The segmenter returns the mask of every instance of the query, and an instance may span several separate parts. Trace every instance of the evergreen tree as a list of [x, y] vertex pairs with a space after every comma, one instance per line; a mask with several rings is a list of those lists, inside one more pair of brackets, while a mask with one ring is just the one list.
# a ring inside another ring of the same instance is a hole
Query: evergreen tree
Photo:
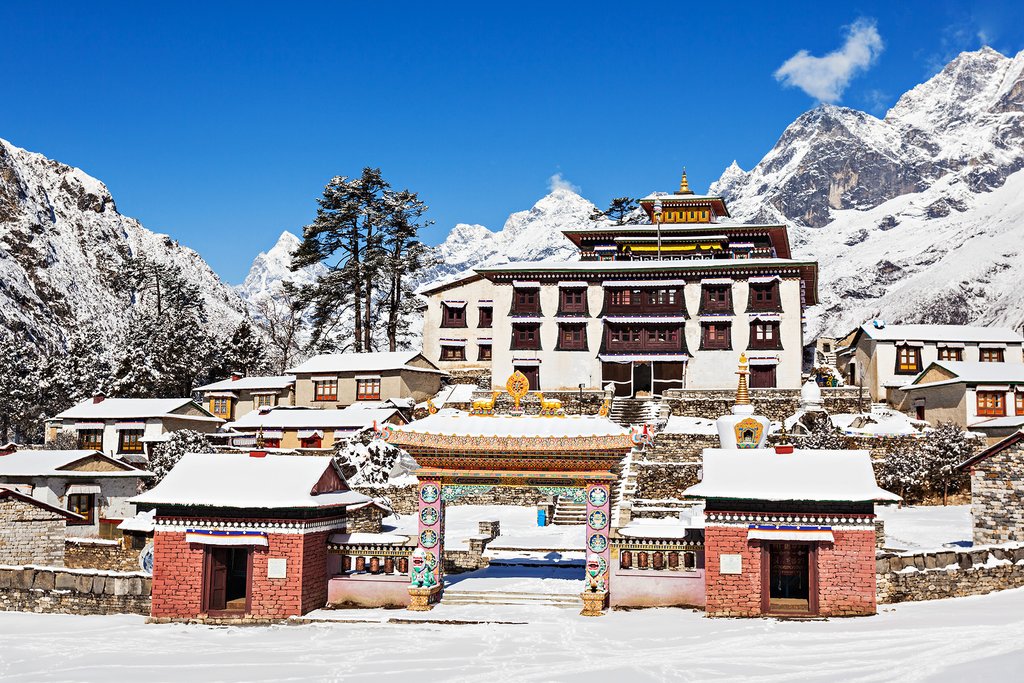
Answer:
[[943, 504], [947, 504], [950, 487], [959, 488], [966, 481], [966, 475], [956, 470], [957, 466], [973, 455], [978, 443], [953, 422], [945, 422], [940, 424], [926, 435], [922, 449], [924, 458], [926, 476], [932, 489], [936, 491], [941, 487]]
[[150, 488], [160, 482], [181, 459], [187, 453], [214, 453], [212, 445], [205, 435], [191, 430], [179, 430], [170, 433], [167, 441], [159, 444], [154, 448], [149, 467], [150, 471], [154, 472], [155, 476], [146, 483]]
[[267, 361], [262, 341], [253, 330], [252, 323], [247, 319], [243, 319], [236, 328], [227, 344], [223, 361], [227, 372], [238, 372], [247, 376], [260, 374], [267, 369]]
[[435, 262], [429, 249], [417, 239], [418, 230], [433, 223], [422, 219], [427, 207], [415, 193], [404, 190], [386, 195], [387, 212], [384, 226], [380, 272], [386, 294], [382, 302], [386, 317], [385, 331], [390, 351], [396, 351], [398, 347], [398, 338], [408, 333], [408, 320], [416, 305], [416, 301], [411, 283], [411, 276], [425, 267], [431, 266]]
[[826, 412], [804, 414], [803, 421], [809, 432], [799, 440], [799, 447], [806, 449], [829, 450], [845, 450], [848, 446], [848, 442], [845, 436], [835, 427]]
[[916, 439], [899, 439], [888, 445], [884, 459], [876, 464], [876, 474], [879, 483], [882, 487], [898, 494], [906, 502], [911, 498], [920, 498], [926, 487], [926, 466], [922, 448]]
[[611, 200], [608, 208], [603, 211], [596, 209], [591, 216], [591, 220], [607, 220], [611, 221], [616, 225], [622, 225], [626, 223], [629, 217], [638, 206], [635, 199], [628, 197], [619, 197]]
[[0, 443], [14, 442], [27, 443], [41, 441], [44, 415], [41, 404], [41, 364], [37, 348], [19, 334], [14, 335], [0, 334]]
[[76, 327], [68, 339], [64, 348], [51, 349], [42, 359], [41, 376], [41, 402], [46, 416], [52, 416], [90, 397], [97, 391], [107, 391], [113, 371], [114, 360], [110, 343], [110, 335], [106, 335], [93, 325], [87, 324]]

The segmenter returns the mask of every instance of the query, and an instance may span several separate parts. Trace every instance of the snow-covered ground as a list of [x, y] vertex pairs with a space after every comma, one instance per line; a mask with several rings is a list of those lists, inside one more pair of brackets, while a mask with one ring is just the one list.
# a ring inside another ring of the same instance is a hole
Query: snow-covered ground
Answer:
[[[537, 510], [533, 507], [526, 507], [491, 505], [448, 505], [445, 511], [445, 543], [447, 549], [468, 549], [470, 537], [478, 534], [478, 521], [499, 520], [501, 534], [489, 544], [489, 548], [500, 549], [531, 549], [547, 551], [580, 551], [581, 558], [585, 540], [585, 527], [581, 525], [537, 526]], [[398, 533], [415, 536], [417, 521], [414, 515], [386, 518], [383, 523]]]
[[878, 517], [885, 521], [886, 547], [909, 550], [932, 550], [955, 546], [970, 546], [972, 537], [972, 524], [969, 505], [949, 506], [907, 506], [900, 508], [893, 506], [878, 506], [876, 510]]
[[[84, 617], [0, 612], [0, 676], [6, 681], [279, 681], [283, 680], [422, 681], [656, 681], [660, 680], [729, 681], [858, 681], [1015, 680], [1024, 662], [1024, 589], [984, 596], [883, 607], [876, 617], [817, 621], [707, 620], [700, 613], [672, 608], [611, 613], [601, 618], [583, 618], [573, 610], [535, 607], [487, 607], [492, 618], [513, 623], [451, 624], [388, 623], [386, 618], [402, 618], [413, 613], [350, 610], [337, 616], [379, 623], [324, 623], [296, 626], [254, 627], [209, 627], [190, 625], [145, 625], [141, 616]], [[440, 606], [427, 616], [450, 619], [469, 610]]]

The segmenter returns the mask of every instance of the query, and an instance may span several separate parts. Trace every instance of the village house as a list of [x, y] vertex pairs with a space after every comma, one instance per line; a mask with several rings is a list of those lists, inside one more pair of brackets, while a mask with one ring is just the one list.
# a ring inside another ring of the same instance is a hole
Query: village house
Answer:
[[116, 527], [124, 520], [135, 515], [135, 509], [128, 499], [138, 494], [143, 481], [153, 476], [149, 471], [142, 470], [93, 450], [14, 450], [0, 452], [0, 486], [16, 490], [43, 503], [75, 513], [76, 517], [67, 521], [67, 535], [74, 537], [90, 537], [115, 538], [121, 536]]
[[255, 453], [187, 454], [156, 487], [132, 500], [143, 510], [155, 509], [152, 617], [169, 619], [216, 618], [280, 619], [302, 614], [326, 605], [328, 584], [328, 537], [347, 530], [348, 508], [373, 502], [367, 496], [350, 490], [337, 464], [328, 456], [303, 456]]
[[599, 389], [612, 384], [617, 396], [659, 396], [668, 389], [718, 389], [733, 386], [732, 358], [741, 349], [750, 355], [752, 388], [800, 388], [803, 346], [802, 312], [817, 301], [817, 263], [792, 258], [786, 226], [745, 224], [732, 221], [723, 197], [694, 195], [684, 177], [675, 194], [657, 193], [639, 200], [651, 223], [616, 225], [610, 222], [562, 231], [579, 250], [578, 261], [519, 262], [476, 268], [472, 275], [421, 291], [428, 301], [424, 314], [424, 355], [443, 369], [503, 378], [518, 370], [527, 377], [532, 391]]
[[229, 378], [199, 387], [194, 390], [200, 395], [200, 402], [214, 416], [230, 421], [257, 409], [274, 407], [281, 405], [294, 405], [294, 395], [295, 377], [290, 375], [272, 376], [243, 376], [239, 374], [232, 374]]
[[847, 345], [837, 352], [837, 366], [849, 385], [862, 386], [872, 402], [885, 402], [897, 407], [903, 399], [899, 390], [932, 363], [938, 361], [1021, 364], [1024, 360], [1024, 337], [1011, 329], [960, 325], [893, 325], [877, 320], [865, 324], [856, 331]]
[[985, 435], [992, 443], [1012, 434], [1024, 426], [1024, 363], [1016, 362], [996, 363], [980, 362], [934, 361], [910, 383], [901, 387], [900, 409], [934, 425], [940, 422], [952, 422], [960, 426]]
[[264, 448], [303, 449], [333, 449], [337, 442], [346, 440], [353, 435], [366, 429], [385, 424], [402, 424], [406, 422], [398, 408], [380, 403], [365, 406], [360, 404], [338, 409], [326, 409], [299, 407], [281, 407], [253, 411], [228, 424], [228, 428], [245, 435], [241, 437], [235, 436], [230, 439], [230, 445], [237, 448], [251, 448], [257, 446], [256, 441], [261, 434]]
[[47, 443], [53, 442], [62, 431], [75, 434], [78, 449], [93, 450], [127, 459], [145, 460], [149, 457], [152, 444], [166, 441], [172, 431], [189, 430], [205, 433], [214, 433], [225, 421], [213, 415], [189, 398], [148, 399], [136, 398], [108, 398], [99, 393], [93, 397], [49, 419], [46, 426], [45, 439]]
[[19, 491], [0, 484], [0, 564], [9, 566], [26, 565], [62, 566], [64, 561], [66, 525], [82, 522], [82, 517], [57, 506], [49, 504]]
[[417, 351], [360, 353], [322, 354], [313, 357], [287, 372], [295, 377], [295, 405], [322, 408], [337, 408], [349, 406], [358, 402], [409, 399], [415, 404], [424, 401], [439, 392], [445, 373]]
[[959, 465], [958, 469], [969, 472], [971, 480], [971, 505], [973, 540], [974, 545], [1001, 544], [1011, 542], [1024, 542], [1024, 507], [1021, 503], [1024, 498], [1024, 431], [1019, 431], [978, 453]]

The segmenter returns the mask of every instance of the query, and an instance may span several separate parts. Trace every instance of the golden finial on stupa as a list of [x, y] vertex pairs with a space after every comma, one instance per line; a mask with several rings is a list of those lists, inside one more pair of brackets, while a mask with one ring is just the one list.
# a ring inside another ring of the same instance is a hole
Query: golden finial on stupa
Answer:
[[739, 378], [735, 401], [736, 405], [750, 405], [751, 402], [748, 388], [747, 377], [748, 374], [746, 354], [742, 352], [739, 361], [739, 368], [737, 374]]
[[693, 192], [690, 188], [688, 182], [686, 171], [684, 166], [682, 173], [680, 185], [679, 189], [676, 194], [693, 194]]

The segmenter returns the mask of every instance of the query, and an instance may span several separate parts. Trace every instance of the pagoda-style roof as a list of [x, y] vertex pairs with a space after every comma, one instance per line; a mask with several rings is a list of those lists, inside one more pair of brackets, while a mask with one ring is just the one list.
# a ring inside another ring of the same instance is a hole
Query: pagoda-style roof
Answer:
[[717, 217], [730, 217], [724, 199], [720, 196], [672, 193], [665, 193], [655, 192], [637, 201], [641, 207], [653, 220], [653, 207], [656, 202], [660, 201], [664, 210], [679, 208], [710, 208]]
[[[792, 258], [786, 225], [777, 224], [713, 223], [666, 223], [659, 225], [663, 241], [668, 237], [726, 237], [730, 239], [749, 239], [756, 236], [768, 237], [777, 257], [786, 259]], [[562, 233], [579, 248], [583, 251], [583, 242], [613, 242], [623, 238], [657, 236], [659, 227], [653, 224], [636, 224], [618, 225], [609, 224], [586, 228], [563, 229]]]

